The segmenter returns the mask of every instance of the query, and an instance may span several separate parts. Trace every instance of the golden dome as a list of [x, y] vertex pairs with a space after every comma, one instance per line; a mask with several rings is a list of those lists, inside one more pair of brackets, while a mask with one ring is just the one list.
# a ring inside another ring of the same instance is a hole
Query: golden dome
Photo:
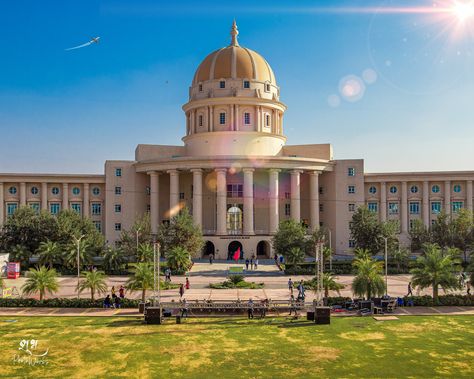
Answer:
[[261, 55], [254, 51], [240, 46], [237, 40], [238, 31], [235, 20], [231, 30], [231, 45], [217, 50], [208, 55], [202, 62], [197, 69], [193, 79], [193, 85], [202, 82], [209, 80], [228, 79], [244, 79], [255, 80], [263, 82], [269, 82], [276, 85], [276, 80], [273, 72], [269, 64]]

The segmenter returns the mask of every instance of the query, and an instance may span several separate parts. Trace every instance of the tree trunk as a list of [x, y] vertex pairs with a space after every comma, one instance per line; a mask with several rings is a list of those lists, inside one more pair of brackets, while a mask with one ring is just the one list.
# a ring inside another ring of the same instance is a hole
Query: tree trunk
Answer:
[[41, 291], [39, 292], [40, 296], [39, 300], [42, 301], [43, 299], [43, 295], [44, 297], [43, 292], [44, 291]]
[[95, 289], [91, 288], [91, 298], [93, 302], [94, 300], [94, 290]]
[[325, 290], [325, 297], [328, 298], [329, 296], [329, 289], [326, 285]]
[[438, 285], [433, 283], [433, 300], [435, 305], [436, 305], [438, 297]]
[[142, 302], [145, 302], [146, 290], [144, 287], [142, 290]]

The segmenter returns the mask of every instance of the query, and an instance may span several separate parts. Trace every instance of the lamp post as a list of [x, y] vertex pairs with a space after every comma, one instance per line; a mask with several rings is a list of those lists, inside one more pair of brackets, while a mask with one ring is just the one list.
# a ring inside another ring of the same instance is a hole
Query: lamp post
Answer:
[[384, 241], [384, 248], [385, 266], [385, 283], [386, 289], [385, 294], [388, 295], [388, 239], [387, 237], [383, 237]]
[[330, 257], [330, 272], [332, 272], [332, 236], [331, 229], [328, 228], [329, 241]]
[[79, 299], [79, 294], [80, 274], [80, 242], [85, 235], [81, 235], [78, 239], [74, 236], [73, 235], [73, 239], [76, 245], [77, 251], [77, 296]]

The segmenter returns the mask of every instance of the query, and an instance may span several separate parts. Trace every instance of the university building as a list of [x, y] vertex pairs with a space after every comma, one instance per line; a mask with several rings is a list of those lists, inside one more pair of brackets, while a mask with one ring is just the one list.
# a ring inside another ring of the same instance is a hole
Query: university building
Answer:
[[310, 230], [323, 226], [330, 230], [332, 247], [338, 255], [351, 254], [353, 243], [350, 238], [349, 224], [356, 208], [365, 204], [383, 220], [399, 220], [401, 240], [406, 240], [413, 220], [420, 219], [428, 227], [441, 211], [454, 214], [462, 208], [473, 209], [473, 172], [373, 173], [364, 173], [364, 160], [334, 160], [332, 145], [325, 144], [289, 145], [284, 134], [284, 114], [287, 108], [280, 100], [280, 90], [270, 64], [258, 53], [239, 45], [237, 28], [234, 22], [229, 46], [217, 50], [208, 55], [197, 68], [189, 90], [189, 100], [183, 107], [186, 123], [182, 146], [137, 145], [134, 161], [106, 161], [104, 175], [0, 174], [0, 225], [20, 206], [29, 206], [37, 210], [44, 209], [56, 214], [62, 209], [70, 208], [93, 221], [97, 228], [103, 232], [109, 245], [118, 240], [122, 230], [130, 228], [137, 217], [149, 212], [153, 231], [184, 207], [189, 209], [196, 224], [201, 225], [206, 244], [203, 254], [215, 253], [216, 258], [226, 258], [228, 252], [241, 247], [245, 255], [272, 256], [271, 238], [280, 221], [291, 218], [308, 225]]

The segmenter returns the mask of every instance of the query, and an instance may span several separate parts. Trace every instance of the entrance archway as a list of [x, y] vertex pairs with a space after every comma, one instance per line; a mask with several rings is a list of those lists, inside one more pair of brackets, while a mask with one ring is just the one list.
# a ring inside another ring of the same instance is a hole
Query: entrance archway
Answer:
[[210, 241], [206, 241], [206, 242], [202, 251], [202, 257], [211, 255], [209, 254], [214, 254], [215, 257], [215, 244]]
[[238, 241], [232, 241], [228, 246], [228, 258], [231, 259], [234, 253], [240, 248], [240, 253], [241, 251], [240, 257], [243, 257], [243, 248], [242, 244]]
[[270, 255], [270, 246], [268, 242], [269, 241], [265, 241], [261, 240], [257, 245], [257, 256], [262, 256], [269, 257]]

